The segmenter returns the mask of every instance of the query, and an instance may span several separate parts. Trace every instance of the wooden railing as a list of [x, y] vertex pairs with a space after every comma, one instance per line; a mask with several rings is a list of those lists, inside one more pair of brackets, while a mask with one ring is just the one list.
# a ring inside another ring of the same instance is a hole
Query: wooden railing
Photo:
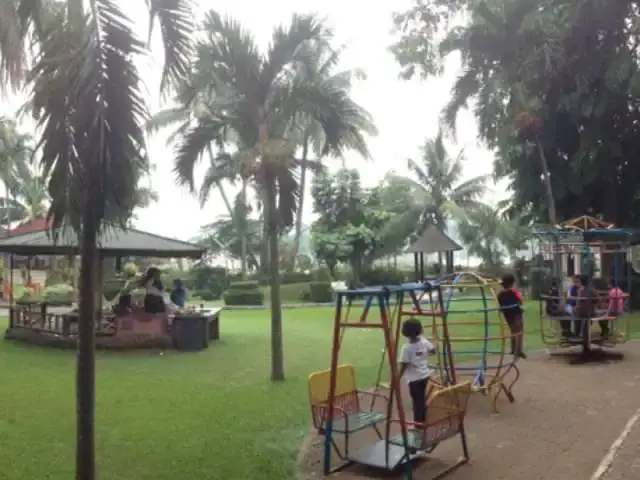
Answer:
[[[37, 332], [68, 337], [77, 335], [78, 325], [78, 316], [74, 314], [60, 314], [48, 313], [20, 307], [12, 307], [10, 309], [9, 328], [16, 328], [27, 329]], [[107, 336], [111, 336], [117, 334], [117, 328], [114, 315], [102, 315], [96, 322], [96, 335]]]

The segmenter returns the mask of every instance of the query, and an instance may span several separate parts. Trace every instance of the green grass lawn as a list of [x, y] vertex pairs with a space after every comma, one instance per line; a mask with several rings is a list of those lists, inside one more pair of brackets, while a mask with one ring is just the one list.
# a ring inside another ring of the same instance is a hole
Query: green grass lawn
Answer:
[[[223, 312], [221, 326], [221, 342], [200, 353], [128, 353], [102, 352], [97, 354], [97, 395], [96, 428], [99, 478], [105, 480], [245, 479], [280, 480], [292, 478], [297, 450], [309, 424], [306, 382], [309, 373], [329, 366], [332, 308], [285, 310], [284, 315], [286, 382], [276, 383], [269, 382], [269, 310]], [[4, 480], [66, 480], [73, 478], [74, 450], [74, 376], [75, 357], [73, 353], [0, 342], [0, 370], [3, 379], [0, 394], [0, 430], [1, 434], [0, 477]], [[356, 365], [361, 387], [374, 384], [383, 336], [376, 330], [353, 329], [345, 333], [341, 360]], [[528, 348], [541, 347], [537, 335], [538, 323], [533, 312], [528, 320]], [[458, 334], [472, 335], [481, 333], [477, 327], [460, 328]], [[3, 331], [6, 323], [0, 320], [0, 327]]]

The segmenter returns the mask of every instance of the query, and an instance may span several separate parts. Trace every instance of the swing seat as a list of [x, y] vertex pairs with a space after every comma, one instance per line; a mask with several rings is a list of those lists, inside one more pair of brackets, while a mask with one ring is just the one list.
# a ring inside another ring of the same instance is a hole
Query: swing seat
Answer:
[[[347, 364], [338, 366], [336, 373], [336, 381], [335, 400], [333, 408], [333, 415], [332, 430], [339, 433], [348, 434], [362, 430], [369, 427], [374, 427], [379, 423], [386, 420], [385, 414], [372, 411], [361, 408], [361, 396], [367, 396], [374, 400], [370, 403], [375, 405], [375, 401], [380, 400], [386, 404], [388, 401], [386, 397], [375, 393], [357, 390], [354, 366]], [[328, 420], [329, 406], [328, 402], [330, 379], [330, 370], [324, 370], [310, 374], [308, 384], [310, 404], [313, 426], [320, 433], [324, 433]]]
[[[408, 445], [411, 450], [432, 452], [439, 443], [455, 436], [464, 434], [464, 418], [467, 412], [468, 403], [472, 393], [472, 387], [470, 381], [461, 384], [441, 389], [434, 393], [427, 402], [427, 415], [425, 424], [421, 426], [409, 421], [407, 428], [420, 427], [407, 432]], [[404, 445], [402, 435], [398, 434], [389, 439], [390, 443], [400, 446]]]

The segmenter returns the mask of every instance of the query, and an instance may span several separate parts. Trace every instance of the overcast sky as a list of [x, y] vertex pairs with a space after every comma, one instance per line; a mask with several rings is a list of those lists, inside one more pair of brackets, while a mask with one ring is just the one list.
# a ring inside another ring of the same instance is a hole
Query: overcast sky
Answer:
[[[368, 163], [354, 155], [347, 155], [348, 166], [361, 169], [364, 182], [373, 184], [392, 168], [401, 173], [406, 172], [406, 159], [416, 156], [425, 138], [437, 134], [439, 113], [449, 97], [450, 88], [459, 70], [456, 60], [452, 58], [442, 78], [425, 81], [406, 82], [398, 79], [399, 69], [393, 57], [387, 50], [393, 39], [391, 33], [393, 11], [403, 9], [411, 4], [411, 0], [397, 0], [393, 2], [374, 2], [334, 0], [281, 0], [263, 3], [252, 0], [216, 0], [215, 2], [201, 1], [201, 12], [212, 7], [232, 16], [253, 32], [260, 45], [266, 48], [273, 26], [288, 21], [294, 12], [314, 12], [326, 18], [336, 31], [336, 44], [347, 44], [348, 48], [343, 57], [342, 69], [359, 68], [366, 70], [367, 79], [353, 86], [352, 96], [371, 113], [379, 130], [379, 135], [368, 142], [373, 157]], [[175, 185], [172, 169], [173, 157], [171, 148], [166, 145], [167, 132], [160, 132], [149, 139], [148, 147], [155, 170], [150, 181], [152, 187], [160, 193], [160, 200], [149, 208], [137, 212], [136, 227], [158, 234], [185, 239], [197, 235], [201, 226], [226, 213], [218, 195], [213, 195], [202, 210], [194, 197]], [[453, 153], [464, 147], [467, 157], [465, 177], [490, 173], [492, 168], [492, 155], [477, 144], [475, 124], [470, 114], [465, 112], [459, 117], [457, 145], [449, 144]], [[157, 93], [162, 53], [161, 49], [156, 48], [153, 57], [143, 59], [140, 64], [141, 75], [145, 82], [152, 111], [157, 111], [161, 106]], [[141, 35], [145, 36], [148, 19], [144, 1], [126, 2], [127, 13], [137, 20]], [[5, 106], [15, 108], [22, 103], [23, 98], [9, 98], [4, 101]], [[305, 222], [312, 222], [311, 201], [305, 207]], [[504, 192], [494, 188], [491, 196], [503, 196]], [[33, 128], [31, 124], [24, 122], [25, 128]], [[158, 45], [156, 38], [152, 43], [154, 47]]]

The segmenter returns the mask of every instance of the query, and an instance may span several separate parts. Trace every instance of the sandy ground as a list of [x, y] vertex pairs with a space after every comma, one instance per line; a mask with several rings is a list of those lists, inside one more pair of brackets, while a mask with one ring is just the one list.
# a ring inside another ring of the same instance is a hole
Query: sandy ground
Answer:
[[[500, 403], [501, 414], [492, 414], [488, 398], [478, 394], [472, 398], [466, 424], [471, 458], [471, 464], [462, 467], [447, 478], [454, 480], [499, 480], [503, 479], [534, 480], [585, 480], [590, 478], [639, 406], [640, 374], [640, 343], [630, 343], [618, 348], [626, 357], [620, 362], [596, 365], [569, 365], [566, 359], [537, 355], [521, 363], [522, 377], [514, 389], [516, 403], [510, 404], [503, 398]], [[640, 460], [635, 458], [640, 450], [640, 422], [629, 435], [603, 480], [640, 479]], [[460, 455], [460, 441], [455, 438], [442, 443], [426, 460], [416, 464], [414, 479], [427, 479], [444, 465], [453, 463]], [[299, 478], [305, 480], [322, 477], [322, 438], [312, 432], [302, 445], [299, 461]], [[402, 478], [397, 475], [386, 475], [382, 472], [350, 467], [332, 477], [344, 480], [353, 480], [367, 478]], [[372, 441], [373, 435], [361, 431], [352, 440], [352, 451], [357, 450], [357, 444], [366, 445]]]

